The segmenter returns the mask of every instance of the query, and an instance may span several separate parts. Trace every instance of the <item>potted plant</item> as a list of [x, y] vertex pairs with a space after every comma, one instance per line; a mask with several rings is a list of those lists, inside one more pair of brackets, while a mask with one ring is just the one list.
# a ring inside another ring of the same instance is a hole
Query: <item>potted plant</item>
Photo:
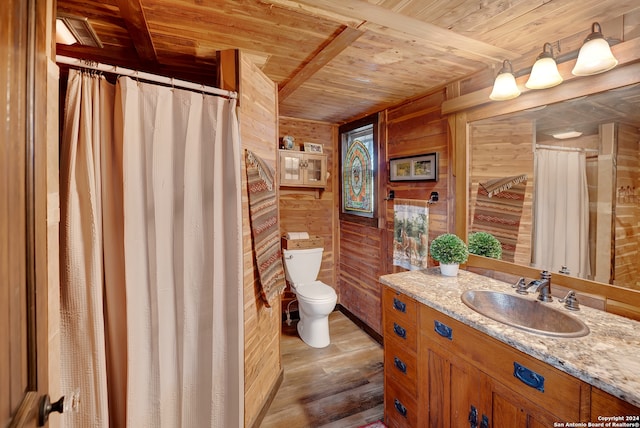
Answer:
[[502, 255], [502, 247], [500, 242], [493, 234], [486, 232], [476, 232], [470, 234], [468, 240], [468, 247], [469, 253], [496, 259], [501, 259]]
[[437, 236], [432, 242], [430, 248], [430, 254], [432, 258], [440, 263], [440, 269], [442, 274], [446, 276], [456, 276], [458, 272], [459, 264], [467, 261], [468, 257], [468, 248], [464, 241], [454, 234], [447, 233]]

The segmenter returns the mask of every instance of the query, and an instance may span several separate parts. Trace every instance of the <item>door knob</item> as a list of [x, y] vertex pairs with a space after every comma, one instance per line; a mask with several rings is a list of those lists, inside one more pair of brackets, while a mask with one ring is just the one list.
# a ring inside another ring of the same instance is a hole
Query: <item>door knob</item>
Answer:
[[41, 397], [39, 406], [38, 425], [40, 427], [44, 426], [48, 420], [50, 413], [54, 412], [63, 413], [64, 409], [64, 396], [57, 401], [53, 403], [51, 403], [49, 395], [45, 393], [45, 395]]
[[76, 412], [79, 410], [80, 398], [80, 389], [76, 389], [72, 391], [68, 391], [67, 395], [61, 397], [58, 401], [51, 403], [48, 393], [41, 397], [38, 408], [39, 409], [38, 420], [38, 426], [43, 426], [47, 423], [49, 415], [53, 412], [63, 413], [66, 412]]

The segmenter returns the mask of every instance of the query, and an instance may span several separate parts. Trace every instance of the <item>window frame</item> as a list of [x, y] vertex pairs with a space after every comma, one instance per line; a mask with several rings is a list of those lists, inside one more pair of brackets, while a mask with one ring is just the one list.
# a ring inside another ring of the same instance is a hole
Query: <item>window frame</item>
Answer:
[[[376, 113], [343, 125], [339, 126], [339, 184], [340, 206], [339, 217], [341, 221], [347, 221], [377, 228], [379, 211], [378, 206], [378, 196], [379, 188], [378, 184], [380, 171], [379, 164], [379, 122], [378, 113]], [[353, 131], [367, 126], [372, 126], [373, 144], [371, 155], [372, 168], [371, 181], [371, 199], [372, 209], [371, 213], [361, 214], [354, 210], [345, 209], [345, 166], [347, 151], [349, 146], [348, 135]]]

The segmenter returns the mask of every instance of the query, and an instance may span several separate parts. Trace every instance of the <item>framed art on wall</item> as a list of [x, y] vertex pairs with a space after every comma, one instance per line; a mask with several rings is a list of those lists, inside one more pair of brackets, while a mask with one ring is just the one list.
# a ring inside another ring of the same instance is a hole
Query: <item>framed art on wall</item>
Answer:
[[390, 181], [438, 181], [438, 152], [409, 157], [390, 159], [390, 166], [389, 177]]
[[305, 152], [316, 153], [323, 153], [323, 148], [322, 144], [313, 143], [309, 142], [304, 142], [304, 150]]
[[376, 170], [377, 148], [376, 132], [377, 116], [373, 115], [340, 127], [340, 168], [341, 204], [340, 219], [370, 225], [377, 225], [377, 208], [376, 203], [377, 177]]

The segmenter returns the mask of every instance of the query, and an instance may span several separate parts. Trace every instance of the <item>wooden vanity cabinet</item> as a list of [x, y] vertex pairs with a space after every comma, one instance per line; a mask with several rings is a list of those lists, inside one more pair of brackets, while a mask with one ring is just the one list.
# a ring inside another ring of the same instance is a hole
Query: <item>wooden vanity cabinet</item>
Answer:
[[[587, 384], [578, 379], [526, 354], [388, 287], [384, 287], [383, 296], [385, 387], [385, 423], [391, 427], [448, 427], [509, 428], [518, 427], [539, 428], [552, 426], [556, 423], [597, 421], [597, 416], [625, 414], [638, 409]], [[407, 365], [406, 373], [397, 367], [396, 358]], [[396, 325], [406, 332], [406, 338], [399, 338]]]
[[628, 417], [623, 420], [623, 422], [633, 422], [640, 423], [640, 408], [634, 406], [629, 403], [611, 395], [597, 388], [592, 388], [591, 399], [591, 421], [598, 421], [598, 418], [604, 416], [613, 416]]
[[299, 187], [324, 188], [327, 183], [327, 155], [323, 154], [289, 150], [279, 150], [279, 160], [280, 186]]
[[419, 305], [420, 361], [427, 366], [424, 374], [423, 395], [429, 407], [426, 427], [470, 427], [472, 419], [479, 427], [505, 428], [520, 427], [550, 427], [555, 422], [588, 420], [589, 387], [579, 380], [471, 328], [427, 306]]
[[402, 427], [417, 427], [422, 426], [422, 417], [421, 412], [424, 407], [418, 405], [420, 399], [418, 389], [419, 382], [418, 363], [418, 332], [417, 327], [418, 303], [414, 300], [385, 286], [383, 293], [384, 364], [384, 390], [385, 424], [389, 427], [397, 428]]

